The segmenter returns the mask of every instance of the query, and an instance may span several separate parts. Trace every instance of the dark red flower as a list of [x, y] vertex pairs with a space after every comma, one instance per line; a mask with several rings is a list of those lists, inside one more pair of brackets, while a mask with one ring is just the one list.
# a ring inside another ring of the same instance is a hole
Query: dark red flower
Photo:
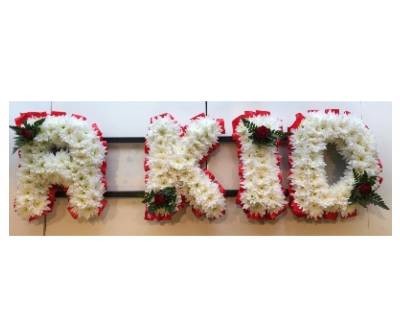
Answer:
[[259, 126], [261, 127], [257, 127], [255, 131], [255, 137], [260, 140], [265, 139], [270, 135], [271, 131], [265, 126]]
[[18, 133], [22, 136], [27, 139], [33, 139], [33, 132], [31, 130], [27, 129], [23, 129]]
[[371, 193], [372, 189], [371, 185], [367, 183], [363, 183], [361, 184], [357, 187], [359, 192], [363, 195], [365, 195]]
[[164, 194], [160, 193], [158, 193], [154, 195], [154, 201], [155, 205], [160, 206], [166, 205], [165, 204], [167, 200]]

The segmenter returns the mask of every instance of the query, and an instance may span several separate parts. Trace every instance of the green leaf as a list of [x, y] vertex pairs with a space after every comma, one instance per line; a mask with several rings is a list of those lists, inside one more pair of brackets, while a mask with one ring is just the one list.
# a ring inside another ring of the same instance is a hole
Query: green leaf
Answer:
[[38, 127], [39, 127], [44, 123], [45, 119], [46, 118], [41, 118], [43, 119], [40, 119], [34, 122], [33, 126]]
[[157, 209], [155, 205], [154, 204], [150, 204], [148, 207], [148, 209], [150, 213], [154, 213]]
[[377, 176], [372, 176], [370, 177], [369, 178], [368, 182], [371, 186], [375, 185], [377, 178]]
[[280, 138], [283, 138], [286, 134], [286, 133], [280, 130], [272, 130], [272, 134]]
[[355, 181], [356, 184], [360, 183], [361, 179], [361, 175], [357, 170], [353, 169], [353, 173]]
[[152, 199], [154, 195], [154, 192], [152, 191], [148, 193], [145, 193], [143, 201], [143, 203], [149, 203]]
[[24, 129], [18, 126], [11, 126], [10, 124], [9, 128], [18, 133], [20, 131]]
[[368, 175], [366, 171], [365, 170], [361, 178], [361, 182], [364, 183], [368, 183], [368, 179], [369, 181]]
[[370, 202], [374, 205], [378, 206], [387, 210], [389, 210], [389, 208], [385, 203], [381, 196], [375, 192], [373, 192], [371, 198], [370, 197]]
[[243, 122], [245, 126], [248, 130], [250, 134], [253, 134], [255, 131], [257, 127], [254, 123], [249, 121], [250, 120], [244, 119], [243, 118]]

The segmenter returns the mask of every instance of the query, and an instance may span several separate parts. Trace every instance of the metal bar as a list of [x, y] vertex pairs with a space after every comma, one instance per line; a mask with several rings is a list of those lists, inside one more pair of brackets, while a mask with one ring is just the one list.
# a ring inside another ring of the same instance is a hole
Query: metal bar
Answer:
[[[144, 196], [144, 191], [142, 190], [137, 190], [135, 191], [107, 191], [104, 195], [105, 197], [112, 198], [120, 197], [121, 198], [143, 198]], [[225, 196], [228, 197], [235, 197], [237, 194], [237, 190], [225, 190]], [[66, 193], [62, 191], [57, 191], [56, 193], [56, 197], [66, 198]]]
[[236, 197], [238, 192], [238, 190], [234, 189], [228, 189], [230, 190], [225, 190], [224, 196], [227, 197]]
[[233, 138], [230, 136], [220, 136], [218, 139], [219, 142], [222, 143], [230, 143], [234, 142]]
[[[145, 138], [143, 137], [105, 137], [104, 139], [109, 143], [143, 143], [145, 142]], [[217, 140], [221, 143], [228, 143], [233, 142], [233, 140], [231, 136], [220, 136]]]
[[145, 138], [143, 137], [105, 137], [104, 139], [109, 143], [143, 143], [145, 142]]

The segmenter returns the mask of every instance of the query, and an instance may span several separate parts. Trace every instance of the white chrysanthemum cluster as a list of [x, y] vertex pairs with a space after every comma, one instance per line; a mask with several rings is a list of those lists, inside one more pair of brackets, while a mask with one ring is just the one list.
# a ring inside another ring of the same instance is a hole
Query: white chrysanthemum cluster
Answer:
[[[15, 209], [22, 218], [31, 219], [42, 215], [51, 211], [52, 202], [49, 198], [49, 191], [52, 186], [57, 185], [68, 188], [67, 193], [69, 200], [69, 208], [77, 217], [87, 219], [98, 214], [98, 210], [102, 207], [103, 195], [105, 191], [104, 176], [100, 168], [105, 160], [106, 149], [96, 133], [88, 123], [81, 119], [74, 117], [48, 115], [40, 128], [40, 132], [36, 136], [33, 141], [20, 147], [20, 168], [18, 172], [18, 187], [15, 202]], [[30, 118], [27, 122], [31, 124], [38, 118]]]
[[[279, 154], [276, 146], [258, 145], [253, 143], [250, 133], [241, 119], [233, 133], [237, 133], [240, 148], [239, 155], [240, 164], [242, 173], [240, 185], [242, 189], [239, 196], [240, 204], [244, 210], [249, 212], [248, 216], [263, 217], [280, 212], [284, 209], [287, 203], [280, 182], [280, 169], [278, 163]], [[245, 118], [249, 121], [253, 123], [257, 126], [264, 126], [271, 130], [281, 130], [281, 122], [268, 115], [262, 114]]]
[[[148, 168], [146, 175], [146, 192], [159, 191], [167, 187], [175, 187], [177, 191], [176, 211], [182, 204], [182, 195], [194, 209], [211, 219], [220, 217], [225, 211], [225, 200], [218, 184], [200, 167], [199, 163], [218, 142], [218, 136], [221, 132], [221, 128], [216, 120], [202, 116], [192, 120], [188, 126], [183, 128], [169, 115], [164, 114], [153, 118], [146, 137], [146, 146], [148, 150], [146, 161]], [[164, 215], [161, 209], [156, 215]]]
[[[311, 112], [307, 114], [300, 124], [298, 128], [291, 131], [290, 142], [292, 148], [291, 155], [292, 165], [290, 179], [292, 188], [294, 189], [293, 200], [309, 218], [318, 219], [326, 213], [340, 213], [342, 217], [346, 217], [355, 211], [355, 206], [348, 203], [353, 188], [354, 180], [353, 169], [364, 172], [371, 176], [378, 176], [381, 172], [378, 156], [373, 136], [361, 120], [348, 114], [329, 112]], [[338, 151], [347, 163], [343, 177], [334, 184], [329, 185], [325, 169], [326, 165], [323, 154], [327, 147], [328, 143], [335, 144]]]

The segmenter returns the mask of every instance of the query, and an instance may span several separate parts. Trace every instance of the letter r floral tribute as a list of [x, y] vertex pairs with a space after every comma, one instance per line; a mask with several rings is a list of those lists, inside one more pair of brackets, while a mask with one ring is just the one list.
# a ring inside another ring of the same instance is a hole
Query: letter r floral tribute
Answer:
[[103, 139], [102, 134], [96, 124], [88, 125], [85, 117], [75, 114], [68, 116], [63, 112], [51, 111], [50, 113], [44, 112], [32, 112], [22, 113], [15, 120], [15, 126], [9, 126], [16, 132], [14, 152], [18, 151], [20, 159], [18, 174], [17, 191], [14, 206], [17, 213], [24, 219], [33, 220], [51, 212], [55, 201], [55, 195], [58, 187], [64, 189], [69, 198], [68, 209], [73, 218], [81, 218], [88, 219], [101, 213], [106, 204], [103, 195], [106, 190], [106, 164], [107, 142]]

